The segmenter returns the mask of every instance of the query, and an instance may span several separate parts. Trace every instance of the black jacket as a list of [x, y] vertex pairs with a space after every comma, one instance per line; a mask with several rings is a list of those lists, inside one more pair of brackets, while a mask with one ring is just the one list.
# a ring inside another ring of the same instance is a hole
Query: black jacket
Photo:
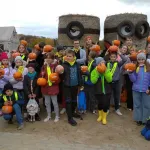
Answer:
[[[66, 86], [70, 86], [70, 67], [71, 67], [69, 63], [65, 61], [62, 65], [64, 68], [64, 72], [62, 76], [62, 80], [64, 85]], [[78, 86], [81, 86], [82, 82], [81, 71], [80, 65], [76, 62], [74, 64], [77, 68], [78, 83]]]
[[[23, 86], [26, 99], [27, 98], [29, 94], [32, 94], [31, 87], [31, 79], [27, 76], [29, 75], [25, 75], [24, 77]], [[37, 97], [39, 94], [39, 86], [37, 84], [37, 78], [38, 80], [37, 76], [36, 76], [33, 81], [32, 83], [33, 93], [34, 95], [35, 93]]]

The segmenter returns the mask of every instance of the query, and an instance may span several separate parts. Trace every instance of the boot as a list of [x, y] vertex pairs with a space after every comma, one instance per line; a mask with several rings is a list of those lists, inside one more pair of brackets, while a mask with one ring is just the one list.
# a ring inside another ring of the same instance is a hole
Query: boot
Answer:
[[99, 110], [101, 111], [98, 111], [99, 117], [98, 116], [97, 122], [103, 121], [102, 120], [102, 116], [103, 110]]
[[107, 124], [107, 119], [106, 121], [107, 116], [107, 112], [103, 112], [102, 117], [103, 115], [102, 120], [102, 124], [105, 125]]

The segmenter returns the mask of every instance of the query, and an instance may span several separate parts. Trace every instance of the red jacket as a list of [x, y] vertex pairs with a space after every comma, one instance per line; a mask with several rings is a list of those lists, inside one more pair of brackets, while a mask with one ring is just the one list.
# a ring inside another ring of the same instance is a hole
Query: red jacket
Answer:
[[[52, 86], [49, 86], [47, 82], [47, 85], [43, 87], [41, 87], [41, 90], [42, 94], [47, 95], [58, 95], [59, 91], [59, 83], [53, 83]], [[48, 65], [44, 65], [42, 68], [40, 77], [41, 75], [42, 77], [42, 73], [43, 71], [44, 75], [43, 77], [48, 81], [47, 66]], [[57, 67], [57, 62], [55, 62], [55, 63], [50, 65], [51, 72], [54, 73], [55, 71], [56, 65]]]

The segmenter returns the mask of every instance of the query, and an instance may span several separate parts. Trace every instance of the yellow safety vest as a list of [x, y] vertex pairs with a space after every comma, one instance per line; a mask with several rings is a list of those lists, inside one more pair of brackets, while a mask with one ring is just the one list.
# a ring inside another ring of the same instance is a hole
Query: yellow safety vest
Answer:
[[[18, 96], [17, 92], [14, 92], [16, 102], [18, 100]], [[3, 95], [3, 99], [5, 103], [7, 100], [7, 99], [6, 95]]]
[[25, 56], [26, 55], [22, 55], [21, 57], [24, 61]]
[[51, 73], [51, 70], [49, 66], [47, 66], [47, 70], [48, 78], [48, 85], [51, 86], [52, 86], [52, 82], [50, 81], [49, 77]]
[[[88, 71], [90, 72], [92, 64], [94, 61], [93, 59], [88, 65]], [[85, 81], [89, 80], [88, 79], [87, 75], [85, 78]]]
[[118, 63], [116, 62], [114, 63], [112, 68], [111, 70], [110, 63], [111, 62], [107, 63], [107, 67], [110, 71], [113, 76], [114, 74], [114, 73], [118, 65]]

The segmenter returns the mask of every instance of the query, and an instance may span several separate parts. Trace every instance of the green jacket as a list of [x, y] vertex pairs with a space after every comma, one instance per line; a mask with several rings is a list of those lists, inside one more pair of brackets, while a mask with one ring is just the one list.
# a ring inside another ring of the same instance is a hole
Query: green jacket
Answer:
[[108, 68], [104, 74], [100, 74], [96, 69], [96, 68], [92, 71], [91, 76], [91, 82], [96, 85], [94, 85], [95, 90], [95, 94], [110, 94], [111, 92], [111, 86], [112, 78], [112, 74]]

